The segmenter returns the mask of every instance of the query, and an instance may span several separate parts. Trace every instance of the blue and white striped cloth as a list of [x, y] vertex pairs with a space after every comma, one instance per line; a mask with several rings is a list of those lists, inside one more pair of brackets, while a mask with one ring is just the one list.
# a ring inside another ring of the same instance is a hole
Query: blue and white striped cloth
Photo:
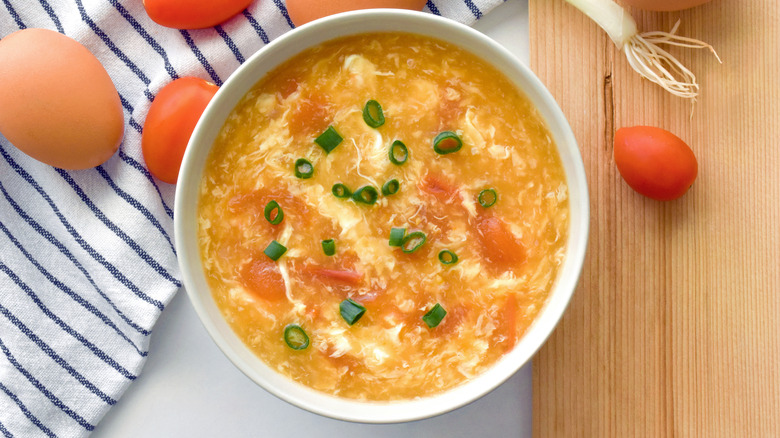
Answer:
[[[106, 163], [92, 170], [64, 171], [40, 163], [19, 152], [0, 133], [0, 434], [6, 437], [86, 436], [138, 375], [144, 363], [154, 322], [181, 285], [172, 233], [174, 186], [155, 180], [145, 168], [140, 145], [143, 122], [154, 95], [171, 80], [184, 76], [197, 76], [220, 84], [253, 52], [293, 27], [282, 0], [259, 0], [225, 24], [204, 30], [175, 30], [159, 26], [146, 17], [141, 0], [0, 0], [0, 38], [26, 27], [51, 28], [76, 39], [99, 58], [116, 85], [125, 111], [125, 138], [118, 153]], [[428, 2], [425, 10], [471, 24], [503, 0], [437, 0]]]

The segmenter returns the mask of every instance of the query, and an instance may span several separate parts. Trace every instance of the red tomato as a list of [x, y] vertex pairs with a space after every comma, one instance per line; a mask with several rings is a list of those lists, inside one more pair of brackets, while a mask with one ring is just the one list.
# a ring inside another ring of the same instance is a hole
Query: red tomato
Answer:
[[243, 267], [240, 273], [242, 284], [255, 296], [270, 301], [278, 301], [286, 298], [286, 290], [285, 281], [277, 264], [267, 259], [262, 255], [260, 260], [255, 259]]
[[459, 188], [452, 183], [442, 175], [428, 172], [419, 184], [419, 188], [423, 191], [432, 195], [440, 201], [447, 203], [455, 199]]
[[297, 132], [304, 136], [317, 136], [327, 129], [328, 125], [332, 122], [331, 109], [330, 105], [321, 94], [312, 94], [297, 102], [296, 106], [292, 108], [289, 125], [290, 132]]
[[519, 316], [519, 308], [516, 297], [514, 293], [509, 293], [503, 305], [496, 314], [495, 319], [497, 327], [493, 335], [496, 339], [494, 342], [498, 345], [502, 345], [504, 352], [510, 351], [516, 343], [517, 339], [517, 328]]
[[490, 262], [490, 266], [501, 271], [508, 271], [521, 265], [526, 260], [526, 250], [523, 244], [511, 231], [506, 223], [499, 218], [488, 215], [483, 215], [478, 218], [477, 227], [478, 236], [482, 251], [483, 257]]
[[355, 10], [374, 8], [394, 8], [415, 10], [420, 11], [425, 5], [427, 0], [364, 0], [360, 1], [350, 0], [287, 0], [286, 5], [290, 18], [297, 27], [314, 20], [338, 13]]
[[207, 105], [218, 90], [217, 86], [202, 79], [191, 77], [184, 77], [173, 81], [167, 85], [158, 93], [150, 107], [144, 126], [142, 137], [142, 150], [145, 162], [150, 172], [156, 177], [164, 182], [172, 184], [176, 183], [183, 156], [190, 137], [199, 119]]
[[335, 282], [353, 286], [357, 286], [362, 282], [363, 274], [359, 272], [350, 270], [328, 269], [317, 267], [306, 269], [306, 272], [326, 283]]
[[149, 17], [159, 25], [177, 29], [196, 29], [212, 27], [225, 21], [244, 10], [254, 0], [144, 0], [143, 4]]
[[618, 129], [615, 135], [614, 144], [614, 157], [618, 170], [630, 187], [642, 195], [658, 200], [674, 200], [685, 194], [696, 178], [698, 170], [697, 161], [690, 147], [674, 134], [660, 128], [643, 126]]

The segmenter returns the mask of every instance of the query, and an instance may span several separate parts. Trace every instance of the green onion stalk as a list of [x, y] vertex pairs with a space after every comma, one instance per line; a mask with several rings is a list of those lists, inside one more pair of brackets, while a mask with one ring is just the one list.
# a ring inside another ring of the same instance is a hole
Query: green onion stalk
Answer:
[[611, 38], [619, 50], [623, 52], [632, 68], [645, 78], [657, 84], [673, 95], [695, 101], [698, 96], [699, 87], [695, 75], [676, 58], [661, 46], [674, 46], [698, 49], [709, 49], [721, 63], [720, 59], [712, 46], [702, 41], [677, 35], [680, 24], [679, 20], [668, 33], [658, 31], [639, 33], [635, 20], [625, 9], [612, 0], [565, 0], [597, 23]]

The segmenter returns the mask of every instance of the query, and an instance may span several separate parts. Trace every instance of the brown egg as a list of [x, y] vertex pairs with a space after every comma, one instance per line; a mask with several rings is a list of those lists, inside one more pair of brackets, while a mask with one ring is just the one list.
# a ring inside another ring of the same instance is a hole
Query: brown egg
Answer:
[[420, 11], [426, 3], [426, 0], [333, 0], [326, 1], [318, 0], [287, 0], [286, 5], [290, 18], [296, 26], [300, 26], [311, 21], [327, 16], [342, 12], [362, 9], [383, 8], [410, 9]]
[[686, 9], [701, 5], [712, 0], [622, 0], [623, 5], [633, 6], [641, 9], [653, 11], [674, 11]]
[[124, 134], [124, 119], [120, 100], [113, 82], [99, 61], [83, 46], [71, 38], [50, 30], [42, 29], [25, 29], [11, 34], [0, 40], [0, 133], [24, 153], [44, 163], [63, 169], [84, 169], [94, 167], [108, 160], [117, 150]]

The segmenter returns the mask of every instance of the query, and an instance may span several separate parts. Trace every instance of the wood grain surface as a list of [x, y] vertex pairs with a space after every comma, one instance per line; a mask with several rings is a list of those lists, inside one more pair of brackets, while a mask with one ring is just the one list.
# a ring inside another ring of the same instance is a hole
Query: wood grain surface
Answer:
[[[722, 66], [706, 51], [671, 49], [698, 77], [702, 91], [692, 117], [690, 102], [672, 96], [634, 73], [606, 35], [586, 17], [562, 0], [529, 0], [531, 66], [559, 102], [578, 139], [589, 181], [592, 213], [589, 249], [580, 285], [560, 325], [533, 361], [533, 428], [535, 437], [780, 437], [780, 4], [775, 0], [715, 0], [710, 4], [682, 12], [656, 13], [630, 10], [642, 31], [667, 30], [681, 18], [680, 34], [711, 42], [723, 60]], [[649, 200], [635, 193], [622, 181], [613, 161], [612, 144], [615, 128], [651, 124], [674, 132], [691, 146], [699, 161], [699, 177], [685, 197], [668, 203]]]

